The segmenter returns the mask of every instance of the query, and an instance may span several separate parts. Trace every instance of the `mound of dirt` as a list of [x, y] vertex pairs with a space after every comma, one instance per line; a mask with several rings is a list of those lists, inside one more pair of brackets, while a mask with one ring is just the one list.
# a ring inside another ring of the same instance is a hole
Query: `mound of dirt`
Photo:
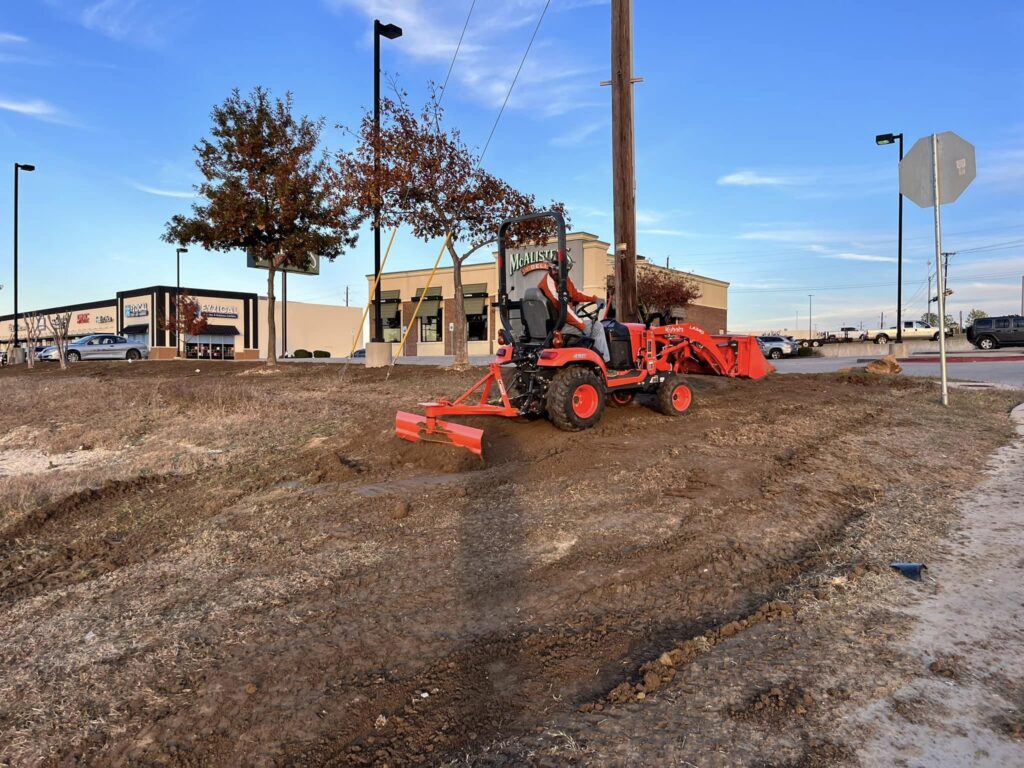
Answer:
[[868, 373], [878, 375], [897, 375], [902, 373], [902, 368], [893, 355], [888, 355], [876, 360], [872, 361], [866, 365], [865, 369]]

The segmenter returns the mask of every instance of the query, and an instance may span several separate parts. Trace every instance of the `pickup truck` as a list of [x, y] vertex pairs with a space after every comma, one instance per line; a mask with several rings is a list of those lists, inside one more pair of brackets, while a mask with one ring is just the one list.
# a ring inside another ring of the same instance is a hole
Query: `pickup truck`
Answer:
[[[925, 322], [919, 321], [903, 321], [902, 340], [939, 340], [939, 329]], [[885, 344], [896, 339], [897, 335], [897, 329], [895, 325], [887, 329], [876, 329], [868, 330], [864, 336], [865, 340], [881, 344]], [[952, 334], [952, 330], [947, 327], [946, 332], [947, 337]]]

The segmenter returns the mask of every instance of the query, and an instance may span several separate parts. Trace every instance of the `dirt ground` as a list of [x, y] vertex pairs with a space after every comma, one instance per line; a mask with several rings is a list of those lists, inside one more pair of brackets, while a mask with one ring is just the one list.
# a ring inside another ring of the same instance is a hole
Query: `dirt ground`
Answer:
[[[955, 391], [951, 410], [942, 409], [930, 383], [864, 375], [773, 376], [759, 383], [695, 376], [692, 410], [679, 420], [662, 416], [643, 403], [608, 410], [599, 427], [584, 433], [562, 433], [545, 421], [486, 420], [485, 458], [393, 438], [394, 411], [440, 395], [455, 395], [480, 375], [409, 366], [385, 373], [332, 366], [285, 366], [275, 376], [243, 363], [82, 363], [67, 371], [0, 372], [0, 765], [559, 765], [818, 766], [870, 764], [865, 738], [885, 739], [884, 723], [936, 723], [929, 700], [902, 693], [922, 679], [960, 674], [955, 652], [916, 654], [907, 609], [937, 591], [934, 578], [912, 583], [886, 567], [890, 559], [926, 562], [949, 555], [958, 503], [983, 479], [987, 458], [1014, 435], [1008, 413], [1022, 395], [1003, 391]], [[1020, 696], [990, 721], [992, 739], [1020, 744]], [[1020, 671], [1009, 670], [1007, 696], [1019, 695]]]

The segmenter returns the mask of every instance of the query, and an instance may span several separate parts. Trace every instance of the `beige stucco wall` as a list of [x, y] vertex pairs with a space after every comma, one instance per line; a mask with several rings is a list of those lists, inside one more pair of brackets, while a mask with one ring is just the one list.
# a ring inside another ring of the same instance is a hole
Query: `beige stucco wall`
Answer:
[[[614, 259], [609, 250], [610, 244], [589, 233], [578, 232], [567, 235], [568, 241], [580, 241], [583, 249], [583, 285], [577, 286], [581, 291], [605, 298], [606, 294], [607, 278], [613, 271]], [[724, 332], [728, 306], [728, 283], [692, 273], [682, 273], [676, 270], [666, 270], [674, 274], [684, 274], [696, 283], [703, 295], [690, 307], [695, 322], [699, 322], [713, 332]], [[413, 301], [417, 290], [426, 286], [431, 270], [422, 269], [383, 274], [381, 281], [381, 291], [399, 291], [403, 303]], [[498, 281], [496, 261], [463, 266], [462, 279], [463, 285], [485, 283], [492, 300], [496, 296]], [[442, 297], [449, 298], [454, 295], [454, 283], [451, 266], [438, 269], [430, 283], [431, 287], [440, 287]], [[494, 344], [486, 342], [470, 342], [470, 354], [489, 354]], [[435, 345], [419, 343], [415, 351], [416, 355], [437, 354]], [[500, 323], [494, 315], [488, 331], [492, 342], [496, 339]], [[667, 269], [645, 261], [641, 268], [663, 270]], [[367, 288], [372, 288], [374, 275], [367, 275]], [[403, 327], [408, 325], [408, 313], [403, 313]], [[443, 322], [447, 332], [448, 322], [447, 317]]]
[[[362, 308], [288, 301], [288, 352], [294, 352], [297, 348], [310, 351], [325, 350], [335, 357], [347, 356], [355, 339], [359, 348], [363, 347], [363, 329], [358, 326], [362, 315]], [[259, 340], [261, 357], [266, 357], [268, 347], [267, 298], [259, 297]], [[275, 320], [277, 335], [277, 354], [282, 355], [282, 302], [279, 298], [275, 303]]]

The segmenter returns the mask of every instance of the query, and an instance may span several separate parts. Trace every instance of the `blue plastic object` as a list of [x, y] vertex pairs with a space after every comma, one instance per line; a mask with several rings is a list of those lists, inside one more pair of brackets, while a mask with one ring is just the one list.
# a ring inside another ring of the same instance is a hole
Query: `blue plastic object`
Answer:
[[922, 571], [927, 570], [927, 566], [921, 563], [897, 562], [891, 562], [890, 567], [899, 572], [906, 577], [915, 581], [921, 581], [922, 577]]

